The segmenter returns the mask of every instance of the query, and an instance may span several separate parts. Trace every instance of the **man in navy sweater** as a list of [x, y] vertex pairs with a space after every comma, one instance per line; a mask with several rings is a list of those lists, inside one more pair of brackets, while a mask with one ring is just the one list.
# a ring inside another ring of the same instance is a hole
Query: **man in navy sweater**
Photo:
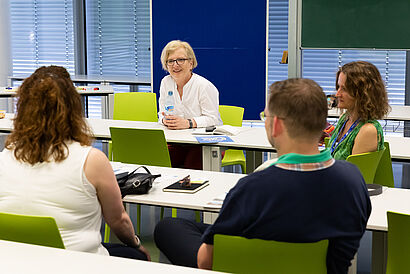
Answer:
[[271, 84], [270, 94], [265, 112], [265, 127], [268, 139], [277, 150], [279, 158], [264, 169], [241, 179], [227, 195], [217, 219], [213, 225], [198, 224], [182, 219], [165, 219], [158, 224], [154, 233], [156, 244], [173, 264], [212, 269], [213, 235], [218, 234], [236, 235], [251, 238], [291, 242], [312, 242], [328, 239], [327, 267], [328, 273], [346, 273], [357, 250], [371, 212], [371, 205], [366, 186], [359, 170], [349, 162], [333, 160], [328, 149], [319, 153], [318, 142], [326, 124], [327, 112], [327, 102], [326, 97], [319, 85], [309, 79], [289, 79]]

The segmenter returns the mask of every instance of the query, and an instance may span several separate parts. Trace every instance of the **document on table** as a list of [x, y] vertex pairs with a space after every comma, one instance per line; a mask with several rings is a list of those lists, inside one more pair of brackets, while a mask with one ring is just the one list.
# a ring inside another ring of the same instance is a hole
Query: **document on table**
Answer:
[[226, 192], [216, 197], [210, 201], [205, 205], [205, 208], [211, 208], [220, 209], [222, 206], [224, 200], [227, 194]]

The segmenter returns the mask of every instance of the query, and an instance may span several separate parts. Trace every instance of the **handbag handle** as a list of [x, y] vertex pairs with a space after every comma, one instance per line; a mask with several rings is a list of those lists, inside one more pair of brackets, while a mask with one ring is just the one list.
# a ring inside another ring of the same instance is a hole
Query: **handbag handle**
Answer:
[[144, 166], [140, 166], [134, 170], [130, 173], [127, 175], [129, 176], [135, 173], [138, 169], [142, 168], [145, 169], [146, 172], [151, 175], [151, 172]]

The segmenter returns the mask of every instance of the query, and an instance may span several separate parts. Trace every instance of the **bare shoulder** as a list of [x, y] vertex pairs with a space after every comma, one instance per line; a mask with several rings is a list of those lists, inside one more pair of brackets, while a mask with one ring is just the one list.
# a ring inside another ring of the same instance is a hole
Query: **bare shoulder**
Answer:
[[113, 173], [112, 168], [108, 159], [104, 153], [98, 149], [92, 148], [89, 153], [87, 157], [86, 161], [84, 165], [84, 171], [87, 178], [90, 182], [91, 183], [96, 186], [101, 180], [104, 177], [112, 173]]
[[360, 129], [358, 135], [359, 137], [359, 135], [364, 138], [368, 137], [369, 138], [377, 137], [377, 130], [375, 126], [371, 123], [365, 123]]
[[377, 131], [376, 127], [372, 124], [370, 123], [366, 123], [368, 124], [363, 125], [359, 131], [355, 139], [355, 143], [351, 154], [355, 154], [362, 153], [376, 151], [377, 149], [378, 142]]

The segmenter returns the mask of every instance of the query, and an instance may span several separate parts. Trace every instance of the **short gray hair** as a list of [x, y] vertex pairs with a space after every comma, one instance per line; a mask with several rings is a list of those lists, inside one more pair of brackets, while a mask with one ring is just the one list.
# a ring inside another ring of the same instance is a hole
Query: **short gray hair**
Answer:
[[197, 67], [198, 63], [196, 57], [192, 48], [187, 42], [178, 40], [175, 40], [171, 41], [166, 45], [162, 51], [161, 56], [161, 60], [162, 66], [164, 70], [168, 71], [167, 65], [166, 63], [169, 55], [175, 51], [180, 48], [184, 48], [186, 52], [187, 58], [189, 58], [193, 63], [193, 68]]

